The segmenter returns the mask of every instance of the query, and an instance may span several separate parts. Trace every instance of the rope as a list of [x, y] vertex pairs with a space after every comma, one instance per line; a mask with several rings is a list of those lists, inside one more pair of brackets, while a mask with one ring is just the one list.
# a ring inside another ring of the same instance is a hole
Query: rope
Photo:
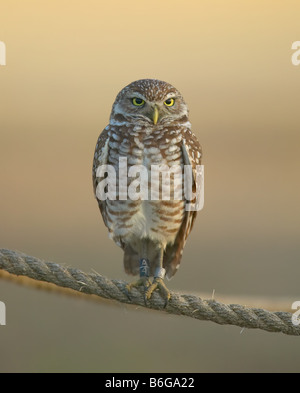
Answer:
[[86, 273], [78, 269], [68, 267], [64, 267], [52, 262], [46, 262], [37, 258], [15, 251], [4, 249], [0, 249], [0, 274], [2, 269], [12, 275], [21, 276], [25, 276], [32, 279], [54, 284], [60, 287], [67, 288], [90, 295], [96, 295], [105, 299], [115, 300], [119, 302], [141, 306], [156, 310], [162, 310], [171, 314], [183, 315], [201, 320], [211, 321], [223, 325], [234, 325], [243, 328], [259, 329], [270, 332], [280, 332], [289, 335], [300, 336], [300, 326], [297, 326], [292, 323], [292, 314], [288, 312], [277, 311], [273, 312], [257, 308], [250, 308], [237, 304], [224, 304], [212, 299], [204, 300], [196, 296], [171, 292], [171, 298], [165, 309], [164, 306], [165, 301], [160, 296], [158, 291], [154, 292], [150, 299], [145, 306], [143, 293], [143, 289], [133, 288], [131, 299], [128, 298], [125, 290], [126, 282], [119, 280], [111, 280], [97, 273]]

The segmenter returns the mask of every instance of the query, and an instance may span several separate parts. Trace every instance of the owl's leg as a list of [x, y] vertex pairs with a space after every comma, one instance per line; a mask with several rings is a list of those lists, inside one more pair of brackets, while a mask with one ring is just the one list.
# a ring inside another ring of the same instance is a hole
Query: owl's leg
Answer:
[[151, 284], [150, 280], [149, 279], [149, 262], [147, 259], [143, 258], [139, 261], [140, 265], [139, 270], [140, 274], [140, 278], [136, 281], [133, 282], [126, 285], [125, 290], [126, 288], [126, 293], [130, 300], [130, 293], [132, 289], [133, 288], [140, 287], [140, 286], [144, 287], [145, 291]]
[[166, 307], [171, 296], [170, 292], [166, 286], [164, 282], [165, 273], [166, 273], [165, 269], [163, 267], [163, 250], [161, 247], [159, 255], [158, 265], [155, 270], [154, 277], [154, 279], [152, 283], [148, 288], [146, 291], [145, 296], [146, 300], [149, 300], [151, 297], [153, 292], [157, 289], [159, 289], [163, 298], [165, 299], [165, 302], [164, 307]]
[[143, 255], [139, 262], [139, 271], [140, 277], [138, 280], [131, 283], [127, 284], [125, 288], [127, 296], [131, 301], [130, 294], [132, 288], [141, 287], [139, 286], [144, 287], [145, 293], [147, 289], [151, 284], [150, 279], [149, 281], [150, 269], [148, 255], [148, 242], [147, 240], [143, 240], [141, 244], [141, 255]]

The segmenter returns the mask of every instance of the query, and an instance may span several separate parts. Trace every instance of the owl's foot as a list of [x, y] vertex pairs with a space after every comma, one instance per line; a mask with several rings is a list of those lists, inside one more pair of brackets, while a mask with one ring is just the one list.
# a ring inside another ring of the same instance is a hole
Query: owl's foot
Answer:
[[140, 279], [131, 283], [127, 284], [125, 288], [126, 294], [130, 301], [131, 299], [131, 294], [132, 288], [143, 287], [144, 287], [145, 292], [146, 294], [147, 289], [150, 287], [151, 283], [149, 279], [149, 277], [140, 277]]
[[[147, 289], [150, 287], [151, 283], [149, 279], [149, 264], [148, 260], [144, 258], [140, 260], [140, 279], [131, 283], [127, 284], [125, 288], [126, 294], [129, 300], [131, 300], [131, 296], [130, 295], [132, 288], [136, 288], [141, 286], [144, 287], [144, 293], [146, 293]], [[146, 300], [144, 297], [145, 301], [145, 305], [146, 304]]]
[[164, 308], [166, 307], [171, 297], [170, 291], [169, 291], [164, 282], [165, 271], [166, 270], [162, 268], [158, 268], [156, 273], [154, 279], [152, 283], [146, 291], [145, 295], [145, 299], [148, 300], [151, 298], [153, 292], [157, 289], [161, 292], [161, 296], [163, 297], [165, 301]]

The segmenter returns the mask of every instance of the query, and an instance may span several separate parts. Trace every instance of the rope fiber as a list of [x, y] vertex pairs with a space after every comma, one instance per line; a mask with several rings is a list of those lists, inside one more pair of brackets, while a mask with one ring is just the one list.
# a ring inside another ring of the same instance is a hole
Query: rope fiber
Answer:
[[259, 329], [270, 332], [280, 332], [284, 334], [298, 336], [300, 335], [300, 326], [296, 326], [292, 321], [292, 314], [288, 312], [277, 311], [273, 312], [258, 308], [249, 308], [245, 306], [237, 304], [224, 304], [212, 299], [204, 300], [194, 295], [182, 294], [171, 292], [171, 298], [164, 309], [165, 301], [160, 296], [159, 291], [155, 291], [146, 306], [144, 301], [143, 288], [133, 288], [130, 300], [126, 294], [125, 286], [127, 282], [119, 280], [111, 280], [97, 273], [86, 273], [78, 269], [70, 267], [65, 267], [52, 262], [46, 262], [37, 258], [19, 252], [6, 249], [0, 249], [0, 279], [2, 270], [14, 276], [24, 276], [36, 280], [48, 283], [54, 284], [59, 287], [72, 289], [72, 290], [90, 295], [95, 295], [101, 298], [113, 300], [123, 303], [131, 304], [174, 314], [191, 317], [196, 319], [210, 321], [223, 325], [234, 325], [242, 328]]

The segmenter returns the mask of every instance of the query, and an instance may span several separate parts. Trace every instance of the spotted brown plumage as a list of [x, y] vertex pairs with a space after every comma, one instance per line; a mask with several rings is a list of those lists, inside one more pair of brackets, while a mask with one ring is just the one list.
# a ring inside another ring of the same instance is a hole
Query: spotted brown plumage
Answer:
[[[162, 200], [162, 179], [150, 169], [155, 165], [164, 165], [177, 170], [177, 176], [181, 176], [182, 183], [178, 188], [184, 197], [184, 165], [191, 165], [194, 183], [196, 175], [196, 166], [201, 164], [201, 147], [196, 137], [192, 132], [188, 116], [188, 109], [179, 91], [166, 82], [149, 79], [144, 79], [132, 83], [124, 88], [117, 96], [112, 108], [109, 124], [100, 135], [95, 150], [93, 169], [93, 181], [95, 196], [101, 178], [97, 176], [97, 168], [102, 165], [108, 165], [114, 168], [116, 173], [116, 189], [115, 200], [108, 199], [104, 200], [97, 199], [104, 222], [108, 229], [110, 237], [124, 250], [124, 265], [126, 273], [135, 275], [140, 272], [141, 260], [148, 265], [147, 278], [139, 280], [138, 285], [143, 284], [146, 288], [146, 297], [149, 298], [156, 287], [160, 288], [168, 300], [170, 294], [163, 283], [164, 268], [168, 279], [174, 275], [180, 264], [183, 249], [196, 217], [196, 211], [187, 211], [186, 206], [189, 201], [176, 198], [174, 189], [170, 194], [168, 200]], [[142, 166], [147, 172], [146, 181], [149, 190], [146, 195], [142, 194], [135, 200], [128, 198], [130, 190], [135, 185], [134, 181], [139, 178], [141, 192], [143, 180], [140, 173], [136, 172], [136, 177], [129, 176], [131, 170], [135, 170], [136, 166]], [[119, 183], [120, 162], [127, 167], [128, 174], [126, 178], [122, 175]], [[175, 173], [170, 179], [171, 191], [174, 186]], [[156, 182], [157, 187], [151, 195], [151, 185]], [[153, 285], [149, 283], [148, 276], [154, 276]], [[135, 284], [128, 286], [129, 292]]]

